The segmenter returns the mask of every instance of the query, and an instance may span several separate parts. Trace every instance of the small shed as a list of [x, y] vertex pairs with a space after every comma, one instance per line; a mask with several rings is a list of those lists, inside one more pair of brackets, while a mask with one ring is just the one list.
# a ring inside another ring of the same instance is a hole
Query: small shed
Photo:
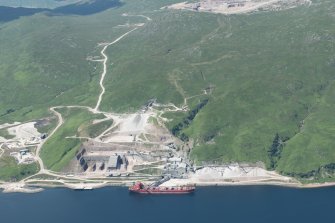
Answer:
[[20, 152], [21, 155], [25, 155], [30, 151], [27, 149], [21, 149]]

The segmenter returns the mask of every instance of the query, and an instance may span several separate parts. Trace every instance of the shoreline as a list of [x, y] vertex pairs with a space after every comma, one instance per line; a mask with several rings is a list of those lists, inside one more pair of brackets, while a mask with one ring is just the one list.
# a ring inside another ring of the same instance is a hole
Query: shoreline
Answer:
[[[85, 187], [76, 187], [70, 184], [64, 185], [54, 185], [46, 183], [34, 184], [11, 183], [3, 183], [0, 187], [2, 193], [37, 193], [42, 192], [47, 189], [57, 188], [61, 188], [75, 190], [94, 190], [103, 188], [108, 187], [129, 187], [131, 184], [128, 182], [117, 182], [113, 183], [106, 183], [96, 184], [82, 183], [78, 185]], [[329, 187], [335, 186], [335, 182], [317, 183], [301, 184], [303, 183], [275, 182], [266, 182], [262, 181], [246, 182], [241, 181], [239, 182], [226, 182], [214, 181], [191, 183], [193, 182], [188, 180], [184, 178], [185, 182], [185, 186], [187, 181], [189, 185], [193, 185], [197, 187], [222, 187], [245, 186], [272, 186], [292, 188], [299, 189], [313, 189]], [[145, 181], [143, 183], [149, 183], [151, 182]], [[177, 184], [174, 186], [178, 186]]]

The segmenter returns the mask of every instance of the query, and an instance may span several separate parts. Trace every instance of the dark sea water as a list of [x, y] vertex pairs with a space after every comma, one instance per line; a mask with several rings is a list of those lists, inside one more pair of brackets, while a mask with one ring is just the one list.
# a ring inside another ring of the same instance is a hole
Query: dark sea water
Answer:
[[34, 8], [14, 7], [0, 6], [0, 22], [8, 22], [19, 18], [23, 16], [29, 16], [33, 15], [37, 13], [43, 12], [48, 13], [46, 14], [50, 16], [57, 15], [89, 15], [101, 12], [111, 8], [119, 7], [125, 4], [117, 0], [92, 0], [77, 4], [77, 3], [64, 6], [53, 9], [39, 8]]
[[268, 186], [243, 186], [241, 187], [210, 187], [198, 188], [193, 195], [143, 195], [129, 194], [127, 188], [113, 187], [89, 191], [76, 191], [65, 189], [51, 189], [35, 194], [6, 194], [0, 193], [0, 222], [7, 223], [65, 223], [69, 222], [92, 223], [140, 222], [147, 223], [203, 222], [217, 222], [228, 223], [251, 222], [259, 223], [296, 222], [310, 223], [327, 222], [335, 222], [335, 188], [303, 189], [297, 189]]

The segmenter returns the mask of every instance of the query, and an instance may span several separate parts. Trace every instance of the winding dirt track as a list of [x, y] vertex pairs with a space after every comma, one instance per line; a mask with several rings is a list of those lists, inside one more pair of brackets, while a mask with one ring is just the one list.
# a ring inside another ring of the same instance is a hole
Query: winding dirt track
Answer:
[[[40, 153], [43, 146], [47, 141], [51, 137], [55, 134], [64, 123], [64, 120], [61, 114], [55, 110], [61, 108], [77, 108], [86, 109], [91, 112], [95, 114], [104, 114], [110, 117], [114, 117], [115, 115], [111, 113], [105, 112], [100, 111], [99, 109], [103, 96], [105, 93], [105, 88], [103, 83], [107, 72], [107, 67], [108, 57], [105, 52], [108, 47], [118, 42], [132, 32], [145, 24], [140, 26], [135, 24], [136, 27], [127, 32], [120, 36], [112, 42], [106, 44], [103, 48], [100, 53], [104, 59], [100, 60], [96, 60], [103, 63], [103, 71], [99, 82], [101, 89], [95, 108], [92, 108], [88, 106], [71, 105], [69, 106], [60, 106], [50, 107], [50, 111], [56, 115], [58, 119], [57, 125], [49, 135], [47, 139], [42, 142], [36, 149], [36, 158], [40, 166], [40, 170], [39, 172], [20, 181], [21, 184], [33, 177], [39, 174], [46, 174], [51, 175], [57, 177], [64, 177], [64, 175], [48, 170], [45, 167], [43, 161], [40, 156]], [[140, 15], [141, 17], [145, 17], [148, 21], [151, 21], [151, 18], [144, 16]], [[80, 179], [77, 177], [72, 177], [68, 179]], [[123, 15], [126, 16], [128, 15]]]
[[[37, 160], [40, 166], [40, 170], [38, 174], [43, 173], [49, 172], [45, 169], [42, 159], [40, 158], [40, 154], [41, 148], [42, 148], [44, 144], [47, 140], [43, 141], [42, 142], [37, 148], [36, 153]], [[55, 110], [58, 107], [53, 107], [49, 109], [56, 115], [58, 119], [58, 123], [55, 129], [50, 133], [49, 137], [51, 137], [61, 126], [64, 122], [63, 118], [61, 114]]]
[[3, 155], [4, 151], [1, 147], [2, 147], [2, 144], [0, 144], [0, 159], [2, 155]]
[[136, 30], [138, 27], [135, 28], [122, 35], [112, 42], [105, 45], [102, 50], [101, 53], [101, 55], [105, 58], [102, 60], [103, 64], [103, 72], [101, 76], [100, 81], [99, 83], [101, 88], [101, 92], [98, 99], [97, 103], [94, 109], [93, 110], [97, 113], [100, 106], [102, 99], [102, 98], [105, 93], [105, 88], [103, 84], [107, 71], [107, 65], [108, 57], [105, 53], [106, 49], [110, 46], [116, 43], [126, 36], [130, 33]]

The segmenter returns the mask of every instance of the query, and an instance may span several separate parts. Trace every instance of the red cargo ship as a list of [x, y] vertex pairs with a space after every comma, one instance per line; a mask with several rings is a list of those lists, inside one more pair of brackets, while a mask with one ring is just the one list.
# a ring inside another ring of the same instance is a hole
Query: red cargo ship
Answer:
[[195, 187], [191, 186], [172, 187], [165, 187], [161, 186], [155, 187], [149, 187], [140, 182], [138, 182], [133, 186], [129, 188], [130, 193], [131, 192], [143, 194], [186, 194], [191, 193], [195, 191]]

